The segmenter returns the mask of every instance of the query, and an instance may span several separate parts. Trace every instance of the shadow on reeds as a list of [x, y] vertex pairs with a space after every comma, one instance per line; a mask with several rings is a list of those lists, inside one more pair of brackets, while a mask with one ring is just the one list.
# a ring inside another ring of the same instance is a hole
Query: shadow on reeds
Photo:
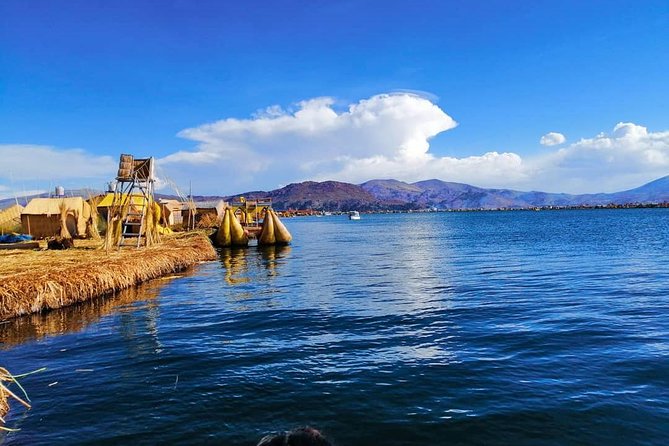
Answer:
[[164, 286], [174, 278], [188, 276], [189, 271], [181, 274], [153, 280], [122, 291], [113, 296], [101, 297], [58, 309], [51, 310], [43, 313], [36, 313], [0, 322], [0, 349], [6, 349], [30, 341], [63, 334], [78, 332], [95, 323], [104, 317], [116, 313], [121, 314], [134, 311], [141, 307], [139, 303], [145, 303], [150, 306], [157, 306], [156, 299]]

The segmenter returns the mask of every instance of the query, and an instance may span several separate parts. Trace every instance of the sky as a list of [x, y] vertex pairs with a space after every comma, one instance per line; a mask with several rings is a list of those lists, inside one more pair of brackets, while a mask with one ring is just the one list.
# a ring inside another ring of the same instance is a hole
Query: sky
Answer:
[[168, 193], [175, 184], [183, 193], [191, 186], [195, 194], [224, 195], [253, 190], [269, 190], [302, 180], [336, 180], [357, 183], [384, 177], [410, 182], [434, 178], [486, 187], [578, 193], [612, 192], [636, 187], [669, 173], [669, 2], [663, 1], [371, 1], [338, 1], [36, 0], [0, 0], [0, 198], [52, 189], [56, 185], [102, 189], [115, 175], [120, 153], [156, 157], [161, 187]]

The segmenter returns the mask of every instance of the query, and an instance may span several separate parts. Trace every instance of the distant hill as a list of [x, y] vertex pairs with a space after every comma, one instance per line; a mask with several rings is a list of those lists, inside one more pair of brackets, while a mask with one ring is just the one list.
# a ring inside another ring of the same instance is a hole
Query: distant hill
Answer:
[[[513, 209], [552, 206], [564, 206], [626, 204], [638, 203], [645, 204], [669, 202], [669, 175], [634, 189], [614, 193], [584, 194], [579, 195], [533, 191], [526, 192], [507, 189], [486, 189], [466, 184], [450, 182], [434, 179], [411, 183], [407, 183], [393, 179], [373, 180], [358, 185], [335, 181], [294, 183], [273, 191], [252, 191], [227, 197], [215, 196], [194, 196], [195, 201], [222, 199], [231, 200], [243, 196], [247, 198], [271, 198], [276, 209], [311, 209], [333, 211], [401, 210], [434, 208], [443, 209], [491, 209], [506, 208]], [[0, 200], [0, 209], [9, 206], [15, 201], [11, 199]], [[68, 196], [78, 195], [87, 196], [89, 191], [67, 191]]]
[[397, 180], [371, 180], [360, 185], [360, 187], [374, 196], [378, 200], [389, 202], [393, 202], [410, 203], [415, 202], [417, 198], [424, 192], [419, 186], [402, 182]]
[[355, 209], [363, 210], [380, 209], [383, 205], [374, 195], [357, 185], [347, 183], [332, 181], [318, 182], [309, 181], [301, 183], [294, 183], [279, 189], [271, 191], [254, 191], [227, 197], [227, 201], [243, 196], [248, 199], [259, 198], [272, 198], [273, 206], [279, 209], [319, 209], [335, 211], [345, 211]]
[[376, 180], [361, 184], [362, 187], [372, 192], [377, 191], [382, 191], [380, 197], [385, 198], [404, 191], [410, 191], [404, 185], [412, 187], [412, 192], [406, 194], [405, 199], [411, 202], [415, 208], [434, 207], [442, 209], [479, 209], [522, 208], [552, 206], [598, 205], [640, 203], [646, 204], [653, 203], [669, 202], [669, 175], [637, 188], [626, 191], [608, 194], [583, 194], [579, 195], [533, 191], [528, 192], [505, 189], [486, 189], [460, 183], [445, 182], [435, 179], [408, 184], [392, 180]]

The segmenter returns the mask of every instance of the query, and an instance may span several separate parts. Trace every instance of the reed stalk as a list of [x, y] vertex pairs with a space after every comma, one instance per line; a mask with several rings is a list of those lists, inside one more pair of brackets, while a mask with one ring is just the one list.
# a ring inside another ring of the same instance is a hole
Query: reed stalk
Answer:
[[105, 241], [104, 246], [108, 253], [110, 249], [119, 247], [122, 234], [123, 223], [131, 207], [131, 195], [129, 194], [123, 196], [119, 196], [120, 200], [114, 200], [114, 204], [108, 208], [108, 218], [107, 231], [105, 235]]
[[88, 238], [95, 240], [101, 240], [100, 234], [98, 230], [98, 225], [99, 213], [97, 208], [100, 198], [94, 198], [89, 193], [89, 199], [88, 201], [91, 209], [89, 218], [86, 223], [86, 234]]
[[[14, 431], [18, 430], [5, 427], [6, 422], [4, 418], [10, 409], [9, 400], [12, 399], [16, 401], [28, 409], [32, 408], [28, 397], [26, 392], [17, 379], [18, 378], [22, 377], [45, 370], [45, 368], [40, 369], [35, 371], [20, 375], [12, 375], [7, 369], [0, 367], [0, 430], [5, 431]], [[16, 385], [21, 391], [24, 397], [20, 397], [7, 386], [12, 384]]]
[[72, 237], [67, 227], [67, 223], [68, 209], [66, 204], [64, 200], [59, 204], [60, 218], [60, 233], [59, 235], [61, 239], [71, 239]]

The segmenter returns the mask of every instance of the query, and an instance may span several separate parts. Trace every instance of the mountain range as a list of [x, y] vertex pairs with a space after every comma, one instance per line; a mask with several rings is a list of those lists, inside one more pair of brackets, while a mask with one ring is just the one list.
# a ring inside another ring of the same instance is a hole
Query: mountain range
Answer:
[[[359, 185], [334, 181], [293, 183], [279, 189], [268, 191], [252, 191], [232, 196], [193, 196], [195, 201], [219, 199], [231, 200], [243, 196], [248, 199], [259, 198], [271, 198], [275, 207], [280, 210], [291, 209], [310, 209], [327, 211], [414, 210], [434, 208], [451, 210], [468, 209], [517, 209], [554, 206], [558, 207], [665, 203], [669, 202], [669, 176], [665, 176], [637, 188], [614, 193], [580, 194], [550, 193], [535, 191], [526, 192], [507, 189], [488, 189], [460, 183], [448, 182], [434, 179], [412, 183], [408, 183], [392, 179], [368, 181]], [[14, 202], [14, 198], [0, 200], [0, 210]], [[70, 191], [67, 196], [80, 195], [86, 197], [91, 191], [79, 195]], [[160, 195], [164, 197], [177, 198], [166, 195]]]
[[669, 175], [634, 189], [613, 193], [581, 194], [549, 193], [537, 191], [526, 192], [507, 189], [488, 189], [460, 183], [447, 182], [435, 179], [410, 183], [391, 179], [385, 180], [372, 180], [358, 185], [333, 181], [317, 182], [309, 181], [293, 184], [271, 191], [253, 191], [223, 198], [230, 200], [242, 196], [249, 198], [270, 197], [276, 209], [304, 209], [308, 208], [327, 211], [369, 210], [450, 209], [516, 209], [554, 206], [558, 207], [607, 205], [614, 204], [648, 204], [669, 202]]

